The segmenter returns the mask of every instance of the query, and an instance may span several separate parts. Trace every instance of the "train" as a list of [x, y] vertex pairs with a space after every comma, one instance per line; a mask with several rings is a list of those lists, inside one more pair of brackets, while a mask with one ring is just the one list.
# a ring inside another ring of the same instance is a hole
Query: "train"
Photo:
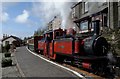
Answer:
[[64, 30], [60, 28], [59, 29], [46, 31], [43, 35], [44, 36], [36, 37], [38, 38], [34, 40], [34, 50], [39, 54], [41, 54], [47, 57], [52, 60], [58, 60], [64, 62], [69, 62], [74, 65], [76, 65], [85, 69], [96, 71], [103, 72], [101, 71], [106, 71], [107, 68], [108, 70], [109, 60], [106, 54], [108, 54], [110, 49], [109, 44], [105, 38], [100, 35], [100, 22], [101, 21], [97, 20], [93, 22], [94, 28], [94, 30], [86, 33], [76, 33], [76, 31], [72, 29]]

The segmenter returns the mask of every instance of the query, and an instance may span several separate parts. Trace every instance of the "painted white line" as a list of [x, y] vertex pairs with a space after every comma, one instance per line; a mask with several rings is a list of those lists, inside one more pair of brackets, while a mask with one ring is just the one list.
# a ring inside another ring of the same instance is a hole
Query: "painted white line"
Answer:
[[44, 58], [41, 56], [31, 51], [26, 47], [27, 50], [34, 55], [48, 62], [60, 67], [73, 73], [77, 76], [83, 79], [87, 79], [86, 78], [77, 72], [73, 70], [72, 70], [69, 68], [63, 66], [54, 62]]
[[[17, 59], [15, 55], [15, 58], [16, 66], [18, 70], [22, 77], [25, 77], [25, 75], [19, 65]], [[14, 54], [15, 54], [15, 53], [14, 52]]]

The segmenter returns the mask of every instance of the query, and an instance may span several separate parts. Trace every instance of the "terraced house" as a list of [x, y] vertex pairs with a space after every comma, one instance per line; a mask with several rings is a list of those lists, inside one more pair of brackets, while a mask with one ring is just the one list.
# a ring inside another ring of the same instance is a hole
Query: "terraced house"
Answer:
[[19, 38], [15, 36], [11, 36], [13, 35], [6, 37], [4, 38], [3, 36], [2, 43], [3, 47], [7, 45], [7, 44], [11, 44], [9, 45], [14, 44], [16, 46], [20, 46], [22, 44], [22, 40]]
[[61, 26], [61, 20], [60, 16], [55, 16], [48, 24], [47, 28], [49, 29], [47, 30], [52, 30], [59, 29]]
[[82, 1], [77, 3], [72, 6], [72, 19], [74, 22], [75, 24], [76, 22], [76, 27], [78, 27], [80, 31], [84, 33], [85, 32], [92, 31], [93, 29], [93, 21], [98, 20], [100, 21], [100, 30], [103, 31], [105, 27], [106, 28], [110, 28], [113, 29], [119, 27], [120, 27], [120, 1], [118, 2], [106, 2], [108, 1], [102, 2], [89, 2], [89, 0], [85, 0], [87, 1]]

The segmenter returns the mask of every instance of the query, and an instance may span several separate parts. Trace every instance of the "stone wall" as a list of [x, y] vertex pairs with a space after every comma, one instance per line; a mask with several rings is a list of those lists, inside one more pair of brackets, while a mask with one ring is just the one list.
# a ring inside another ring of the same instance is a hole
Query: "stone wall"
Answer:
[[113, 29], [117, 28], [118, 26], [118, 3], [116, 2], [110, 2], [110, 19], [109, 17], [110, 21], [110, 28]]
[[118, 25], [120, 28], [120, 2], [119, 0], [118, 7], [118, 18], [119, 16], [118, 20], [119, 18]]

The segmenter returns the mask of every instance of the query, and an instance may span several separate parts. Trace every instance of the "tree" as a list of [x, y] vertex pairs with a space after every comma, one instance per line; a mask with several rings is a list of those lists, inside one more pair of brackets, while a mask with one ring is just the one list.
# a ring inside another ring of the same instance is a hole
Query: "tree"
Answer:
[[38, 29], [38, 30], [34, 32], [34, 36], [40, 36], [44, 34], [42, 33], [44, 33], [46, 29]]
[[35, 31], [34, 34], [34, 36], [38, 36], [38, 31]]

